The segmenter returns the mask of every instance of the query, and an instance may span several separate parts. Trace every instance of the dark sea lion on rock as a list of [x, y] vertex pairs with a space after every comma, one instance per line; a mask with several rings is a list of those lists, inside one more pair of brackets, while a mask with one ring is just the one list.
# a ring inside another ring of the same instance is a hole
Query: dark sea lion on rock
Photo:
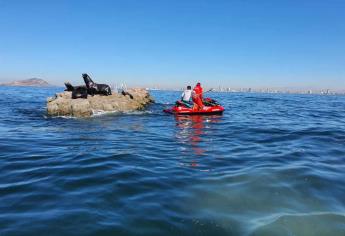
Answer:
[[88, 94], [92, 96], [96, 94], [108, 96], [108, 95], [112, 95], [110, 86], [106, 84], [97, 84], [87, 75], [89, 74], [82, 74], [82, 76], [86, 85], [87, 91], [88, 89]]
[[68, 82], [63, 83], [65, 84], [66, 89], [63, 91], [73, 91], [74, 89], [74, 87]]
[[123, 96], [124, 96], [128, 95], [132, 100], [134, 98], [133, 95], [128, 92], [125, 92], [123, 89], [121, 93]]
[[64, 90], [67, 91], [71, 91], [72, 93], [72, 99], [82, 98], [86, 99], [88, 95], [88, 91], [86, 87], [87, 86], [72, 86], [69, 82], [65, 82], [66, 89]]

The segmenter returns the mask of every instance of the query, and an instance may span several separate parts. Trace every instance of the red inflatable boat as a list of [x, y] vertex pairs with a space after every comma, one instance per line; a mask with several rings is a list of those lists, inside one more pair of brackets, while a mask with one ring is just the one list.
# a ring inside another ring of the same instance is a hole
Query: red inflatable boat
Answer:
[[203, 100], [204, 106], [202, 110], [193, 110], [193, 105], [185, 102], [179, 101], [176, 102], [175, 106], [170, 109], [166, 109], [162, 111], [172, 114], [183, 115], [210, 115], [221, 114], [223, 113], [225, 109], [216, 101], [212, 99], [208, 98], [207, 98]]

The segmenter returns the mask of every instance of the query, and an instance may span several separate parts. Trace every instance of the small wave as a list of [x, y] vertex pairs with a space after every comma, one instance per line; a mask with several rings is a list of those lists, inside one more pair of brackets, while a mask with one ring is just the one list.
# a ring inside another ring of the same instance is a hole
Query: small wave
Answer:
[[96, 110], [92, 110], [92, 116], [98, 117], [96, 116], [101, 116], [109, 114], [116, 114], [121, 112], [116, 111], [112, 111]]
[[[124, 111], [126, 112], [118, 111], [112, 111], [96, 110], [92, 110], [92, 114], [91, 117], [97, 117], [109, 115], [141, 115], [154, 114], [154, 112], [152, 111], [147, 110], [139, 111]], [[43, 117], [45, 119], [57, 119], [61, 118], [66, 119], [84, 119], [89, 117], [75, 117], [71, 115], [66, 116], [66, 115], [51, 116], [46, 114], [44, 114]]]
[[344, 230], [343, 225], [345, 221], [345, 215], [341, 213], [333, 212], [313, 212], [311, 213], [283, 214], [273, 215], [257, 223], [257, 226], [250, 235], [344, 235]]
[[135, 115], [143, 115], [150, 114], [154, 114], [154, 112], [149, 110], [145, 110], [141, 111], [133, 111], [123, 112], [124, 114]]
[[140, 115], [153, 114], [153, 112], [148, 110], [138, 111], [123, 111], [125, 112], [119, 111], [109, 111], [97, 110], [93, 110], [93, 114], [92, 117], [102, 116], [111, 114], [115, 114], [119, 115], [123, 114], [128, 115]]
[[65, 119], [78, 119], [77, 117], [69, 116], [62, 115], [60, 116], [55, 116], [43, 115], [43, 118], [46, 119], [62, 119], [60, 118]]

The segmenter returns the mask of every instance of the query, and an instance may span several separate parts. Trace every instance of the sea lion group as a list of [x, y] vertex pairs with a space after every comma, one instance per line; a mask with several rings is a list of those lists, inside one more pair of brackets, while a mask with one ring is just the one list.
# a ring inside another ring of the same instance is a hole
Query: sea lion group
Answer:
[[82, 98], [86, 99], [88, 95], [94, 96], [96, 94], [105, 96], [112, 95], [111, 89], [109, 85], [105, 84], [98, 84], [93, 81], [88, 74], [84, 73], [86, 74], [82, 74], [83, 80], [84, 78], [85, 85], [73, 86], [68, 82], [65, 83], [66, 88], [65, 91], [71, 91], [72, 93], [72, 99]]

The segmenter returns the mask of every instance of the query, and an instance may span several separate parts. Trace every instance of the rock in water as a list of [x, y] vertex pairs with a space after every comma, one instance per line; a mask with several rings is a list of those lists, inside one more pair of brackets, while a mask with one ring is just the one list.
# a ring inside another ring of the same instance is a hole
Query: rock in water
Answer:
[[130, 89], [126, 91], [134, 97], [132, 99], [129, 95], [125, 96], [121, 94], [114, 94], [107, 96], [96, 95], [94, 96], [90, 96], [86, 99], [72, 99], [72, 92], [68, 91], [56, 94], [55, 97], [49, 97], [47, 100], [47, 109], [48, 115], [55, 116], [63, 116], [84, 117], [88, 117], [92, 115], [97, 112], [102, 111], [122, 112], [140, 110], [144, 109], [146, 105], [154, 102], [153, 98], [150, 96], [149, 92], [144, 89]]

